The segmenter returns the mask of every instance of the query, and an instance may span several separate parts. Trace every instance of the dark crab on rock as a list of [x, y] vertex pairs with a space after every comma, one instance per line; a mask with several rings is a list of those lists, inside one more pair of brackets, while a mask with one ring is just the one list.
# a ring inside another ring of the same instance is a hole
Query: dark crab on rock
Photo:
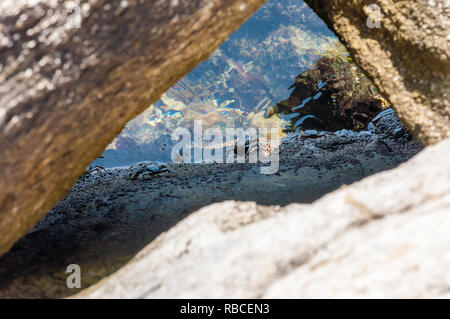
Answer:
[[149, 179], [158, 174], [169, 171], [167, 165], [159, 162], [143, 162], [134, 165], [130, 167], [130, 175], [133, 180], [145, 180]]

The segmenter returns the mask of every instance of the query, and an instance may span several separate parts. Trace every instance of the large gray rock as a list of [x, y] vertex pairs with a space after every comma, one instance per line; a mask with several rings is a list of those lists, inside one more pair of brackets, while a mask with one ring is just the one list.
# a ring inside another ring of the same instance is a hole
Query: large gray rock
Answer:
[[[426, 0], [404, 1], [382, 0], [305, 0], [339, 37], [346, 46], [356, 62], [383, 94], [393, 105], [402, 121], [413, 135], [417, 137], [424, 145], [429, 145], [450, 136], [450, 40], [449, 36], [450, 22], [450, 4], [448, 0]], [[376, 22], [377, 15], [379, 19], [379, 28]]]
[[4, 253], [67, 193], [88, 164], [102, 153], [107, 144], [121, 131], [125, 124], [159, 98], [161, 94], [211, 53], [259, 7], [265, 0], [173, 0], [169, 1], [115, 0], [29, 0], [5, 1], [0, 2], [0, 151], [0, 256]]
[[450, 138], [426, 149], [410, 161], [392, 170], [376, 174], [350, 186], [341, 188], [310, 205], [293, 204], [284, 208], [260, 206], [254, 203], [228, 201], [203, 208], [158, 237], [123, 268], [76, 296], [87, 298], [153, 298], [157, 297], [190, 298], [270, 297], [278, 298], [320, 297], [450, 297], [450, 277], [448, 273], [450, 257]]

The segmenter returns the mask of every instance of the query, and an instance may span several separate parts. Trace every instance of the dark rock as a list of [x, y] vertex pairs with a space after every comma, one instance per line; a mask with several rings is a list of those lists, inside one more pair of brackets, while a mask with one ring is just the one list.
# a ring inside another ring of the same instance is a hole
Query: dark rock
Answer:
[[321, 58], [315, 63], [314, 68], [303, 72], [295, 78], [295, 83], [288, 88], [294, 88], [288, 99], [280, 102], [266, 111], [266, 118], [276, 113], [287, 114], [291, 123], [287, 131], [309, 130], [334, 131], [345, 129], [359, 131], [366, 129], [373, 118], [386, 107], [386, 103], [373, 85], [351, 60], [346, 52], [337, 51]]
[[377, 134], [381, 135], [386, 138], [391, 137], [398, 139], [403, 138], [404, 140], [408, 140], [412, 138], [411, 134], [408, 131], [403, 125], [393, 109], [389, 108], [389, 109], [385, 110], [379, 114], [373, 119], [372, 124], [372, 130]]

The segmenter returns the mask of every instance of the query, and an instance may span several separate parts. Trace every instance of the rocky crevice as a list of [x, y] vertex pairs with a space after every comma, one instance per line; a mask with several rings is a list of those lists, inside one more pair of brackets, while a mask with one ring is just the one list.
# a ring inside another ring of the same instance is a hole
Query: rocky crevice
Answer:
[[126, 123], [158, 99], [161, 94], [211, 53], [262, 4], [264, 0], [201, 1], [173, 1], [145, 2], [134, 0], [124, 1], [79, 1], [81, 25], [79, 29], [70, 22], [68, 1], [53, 1], [39, 0], [31, 7], [27, 1], [5, 2], [0, 5], [0, 127], [1, 171], [0, 190], [0, 254], [4, 253], [60, 200], [70, 189], [89, 163], [101, 154], [106, 146], [123, 128]]
[[[285, 143], [287, 157], [278, 175], [260, 182], [266, 193], [248, 183], [259, 179], [253, 167], [247, 165], [174, 167], [169, 171], [144, 179], [130, 179], [130, 170], [101, 172], [94, 176], [83, 176], [68, 195], [1, 260], [1, 296], [49, 297], [69, 295], [64, 286], [64, 264], [72, 257], [78, 258], [88, 270], [85, 285], [89, 286], [115, 271], [148, 243], [153, 241], [122, 269], [79, 295], [83, 297], [232, 297], [389, 296], [414, 297], [429, 296], [448, 297], [450, 282], [445, 271], [450, 265], [447, 235], [449, 199], [448, 181], [450, 110], [448, 95], [450, 88], [448, 28], [450, 23], [450, 12], [445, 0], [425, 1], [306, 0], [346, 45], [354, 60], [390, 102], [409, 131], [425, 145], [432, 145], [411, 161], [391, 171], [379, 174], [328, 195], [310, 205], [293, 204], [281, 209], [255, 208], [268, 212], [262, 215], [247, 215], [248, 204], [229, 202], [208, 206], [177, 224], [180, 219], [209, 203], [233, 199], [255, 201], [262, 205], [308, 203], [339, 187], [386, 168], [393, 168], [419, 151], [420, 147], [400, 130], [390, 131], [389, 124], [383, 123], [375, 134], [323, 136], [313, 141], [294, 138]], [[137, 0], [119, 1], [81, 0], [81, 28], [66, 24], [73, 17], [65, 6], [69, 1], [38, 0], [31, 7], [28, 1], [0, 2], [0, 163], [0, 255], [4, 254], [68, 192], [87, 166], [121, 130], [126, 122], [143, 110], [173, 84], [217, 48], [222, 41], [256, 10], [263, 0], [142, 2]], [[377, 3], [381, 11], [380, 28], [368, 28], [367, 21], [370, 15], [367, 4]], [[204, 190], [188, 207], [175, 199], [199, 195], [184, 179], [196, 181]], [[237, 210], [232, 221], [222, 217], [231, 209]], [[218, 260], [225, 271], [218, 271]], [[166, 209], [174, 213], [167, 219]], [[329, 290], [323, 293], [324, 280]], [[217, 185], [212, 195], [210, 185]], [[294, 260], [294, 266], [285, 268]]]
[[[430, 2], [425, 0], [411, 2], [387, 1], [305, 0], [336, 34], [345, 45], [358, 65], [374, 83], [382, 94], [393, 104], [405, 127], [425, 145], [429, 145], [450, 136], [450, 103], [448, 95], [450, 91], [450, 43], [448, 39], [448, 30], [450, 26], [450, 9], [447, 2], [442, 0]], [[379, 17], [380, 27], [368, 28], [367, 20], [376, 16], [367, 6], [376, 4], [380, 11]]]
[[[400, 125], [394, 115], [390, 113], [379, 120], [376, 133], [362, 132], [344, 132], [306, 139], [293, 133], [281, 144], [279, 173], [269, 176], [261, 175], [259, 164], [173, 164], [141, 163], [128, 168], [99, 170], [86, 173], [78, 181], [70, 193], [0, 260], [0, 297], [63, 297], [72, 295], [74, 291], [66, 288], [64, 270], [69, 263], [78, 263], [83, 270], [82, 287], [86, 288], [116, 271], [136, 255], [132, 262], [144, 259], [149, 255], [161, 250], [171, 263], [177, 263], [197, 250], [198, 232], [189, 232], [189, 227], [197, 228], [196, 222], [184, 230], [178, 229], [190, 214], [199, 215], [194, 211], [214, 203], [227, 202], [223, 204], [216, 204], [207, 209], [213, 214], [201, 213], [198, 222], [205, 224], [204, 237], [213, 229], [217, 229], [223, 238], [234, 237], [237, 232], [275, 220], [289, 218], [290, 209], [279, 207], [295, 203], [306, 203], [294, 206], [297, 213], [309, 215], [307, 205], [331, 191], [383, 170], [395, 167], [416, 154], [423, 148], [407, 134], [395, 137], [394, 133]], [[277, 262], [277, 278], [296, 268], [306, 255], [300, 254], [289, 257], [286, 262]], [[346, 205], [355, 210], [364, 211], [363, 219], [371, 218], [366, 212], [373, 209], [355, 195], [346, 196]], [[164, 287], [164, 278], [155, 278], [139, 294], [145, 295]], [[165, 252], [167, 243], [172, 239], [163, 234], [173, 228], [172, 234], [182, 234], [183, 240]], [[361, 204], [347, 203], [352, 196]], [[352, 225], [362, 224], [362, 219], [357, 219]], [[379, 144], [380, 139], [387, 145]], [[385, 125], [394, 122], [398, 125]], [[312, 256], [312, 250], [307, 255]]]

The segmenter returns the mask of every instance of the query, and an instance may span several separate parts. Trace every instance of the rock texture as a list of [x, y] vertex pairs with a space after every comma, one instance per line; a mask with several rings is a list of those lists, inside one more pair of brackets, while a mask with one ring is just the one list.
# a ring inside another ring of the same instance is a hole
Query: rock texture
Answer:
[[[261, 205], [287, 205], [293, 203], [310, 203], [345, 184], [349, 184], [380, 171], [393, 168], [417, 154], [423, 147], [407, 133], [400, 136], [397, 132], [402, 126], [392, 112], [376, 121], [376, 135], [366, 132], [328, 135], [317, 138], [302, 139], [299, 135], [290, 135], [281, 145], [279, 173], [271, 175], [261, 175], [259, 164], [170, 164], [166, 166], [148, 163], [140, 163], [129, 167], [93, 171], [82, 176], [65, 199], [61, 201], [5, 255], [0, 258], [0, 298], [59, 298], [73, 295], [76, 291], [67, 288], [65, 271], [68, 264], [77, 263], [82, 269], [81, 287], [86, 288], [116, 271], [160, 234], [168, 230], [190, 214], [207, 205], [228, 200], [253, 201]], [[264, 207], [263, 210], [271, 215], [280, 208]]]
[[208, 206], [193, 214], [168, 231], [159, 236], [129, 263], [114, 274], [75, 296], [79, 298], [212, 298], [259, 297], [282, 298], [317, 297], [449, 297], [450, 237], [448, 231], [450, 224], [450, 138], [427, 148], [410, 161], [390, 171], [379, 173], [353, 185], [339, 189], [310, 205], [293, 204], [284, 208], [260, 206], [254, 203], [229, 201]]
[[[154, 101], [177, 80], [205, 58], [261, 4], [264, 0], [177, 0], [165, 1], [117, 0], [7, 0], [0, 3], [0, 254], [4, 253], [67, 192], [88, 165], [120, 131], [127, 122]], [[131, 264], [114, 276], [119, 282], [105, 281], [88, 292], [88, 296], [278, 296], [280, 289], [288, 289], [280, 278], [298, 278], [307, 264], [312, 278], [326, 278], [334, 262], [350, 262], [365, 251], [350, 245], [350, 230], [365, 248], [379, 252], [371, 257], [383, 259], [386, 265], [392, 261], [396, 272], [414, 272], [415, 282], [399, 283], [379, 269], [370, 270], [368, 258], [335, 280], [336, 287], [340, 287], [344, 278], [362, 276], [359, 287], [353, 286], [344, 292], [351, 296], [356, 291], [375, 296], [375, 290], [410, 296], [443, 295], [448, 291], [447, 260], [448, 242], [442, 230], [448, 226], [442, 215], [448, 211], [449, 142], [445, 141], [430, 149], [401, 169], [372, 178], [347, 190], [342, 190], [310, 206], [290, 206], [273, 215], [255, 204], [224, 203], [205, 209], [155, 241]], [[368, 1], [308, 0], [310, 4], [346, 44], [356, 61], [392, 103], [409, 130], [425, 144], [433, 144], [449, 135], [449, 11], [445, 0], [425, 1], [371, 1], [379, 4], [382, 14], [381, 29], [369, 29], [366, 24]], [[314, 294], [313, 283], [304, 280], [292, 288], [292, 296]], [[386, 247], [396, 226], [404, 235], [404, 244], [391, 251]], [[319, 256], [316, 252], [324, 252], [327, 246], [335, 259]], [[419, 243], [419, 238], [405, 236], [411, 232], [428, 235]], [[384, 224], [390, 222], [382, 236], [375, 236]], [[342, 254], [341, 246], [354, 249]], [[343, 245], [333, 246], [340, 239]], [[434, 259], [436, 250], [441, 259]], [[224, 260], [218, 269], [217, 260]]]
[[0, 1], [0, 205], [0, 255], [4, 253], [60, 200], [84, 171], [85, 167], [102, 152], [107, 144], [119, 133], [126, 123], [159, 98], [162, 93], [205, 58], [252, 14], [264, 0], [174, 0], [170, 1], [114, 0], [77, 0], [73, 1], [55, 0]]
[[[409, 130], [414, 135], [426, 146], [450, 136], [450, 40], [448, 31], [450, 27], [450, 6], [447, 0], [427, 0], [405, 1], [381, 0], [305, 0], [339, 37], [360, 67], [369, 77], [383, 94], [392, 103], [403, 122]], [[379, 29], [375, 22], [378, 14], [380, 19]], [[378, 5], [379, 11], [373, 9], [370, 5]], [[370, 25], [375, 27], [369, 29], [368, 20]]]

